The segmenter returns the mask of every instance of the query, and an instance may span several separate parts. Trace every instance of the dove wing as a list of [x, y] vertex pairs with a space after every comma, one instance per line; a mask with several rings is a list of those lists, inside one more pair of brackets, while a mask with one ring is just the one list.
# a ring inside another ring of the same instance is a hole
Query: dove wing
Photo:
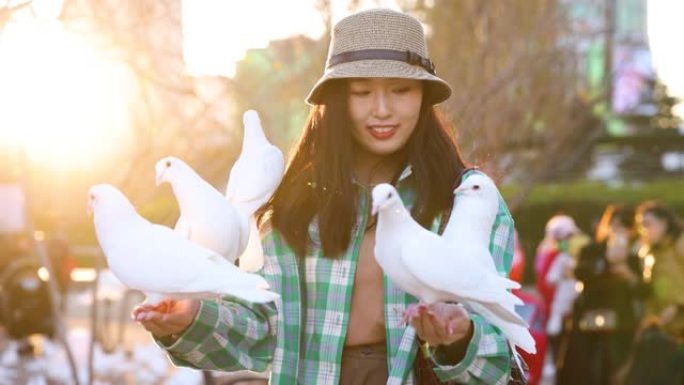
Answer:
[[190, 223], [182, 214], [178, 219], [174, 228], [175, 233], [176, 232], [184, 238], [189, 239], [190, 239], [191, 233], [191, 228]]
[[282, 178], [284, 170], [284, 158], [282, 153], [276, 146], [271, 145], [253, 154], [243, 153], [238, 159], [231, 170], [227, 188], [226, 195], [231, 201], [236, 202], [256, 201], [262, 204], [268, 200], [276, 189]]
[[487, 303], [497, 303], [515, 301], [510, 296], [514, 296], [505, 290], [505, 287], [499, 279], [507, 280], [485, 271], [480, 264], [474, 263], [467, 258], [459, 258], [457, 251], [444, 240], [435, 234], [430, 233], [435, 237], [417, 236], [405, 241], [401, 254], [402, 261], [415, 277], [434, 290], [454, 295], [455, 299], [462, 298]]
[[246, 247], [243, 253], [239, 258], [239, 267], [243, 270], [249, 272], [256, 272], [264, 265], [264, 254], [261, 242], [259, 230], [256, 224], [256, 220], [252, 217], [250, 217], [249, 222], [250, 225], [249, 236]]
[[121, 242], [112, 249], [108, 258], [111, 268], [126, 286], [143, 291], [165, 293], [180, 293], [202, 291], [202, 282], [206, 282], [207, 291], [211, 291], [210, 286], [216, 287], [212, 279], [206, 279], [221, 274], [226, 281], [231, 280], [230, 274], [235, 270], [239, 273], [239, 269], [228, 262], [219, 255], [210, 250], [195, 244], [183, 238], [168, 227], [151, 224], [143, 230], [136, 233], [136, 237]]

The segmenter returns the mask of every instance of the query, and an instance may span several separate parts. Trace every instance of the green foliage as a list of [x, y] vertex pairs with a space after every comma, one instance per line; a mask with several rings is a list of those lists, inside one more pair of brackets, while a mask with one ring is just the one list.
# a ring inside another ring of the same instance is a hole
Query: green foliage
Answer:
[[[327, 46], [323, 40], [314, 40], [301, 36], [297, 36], [285, 40], [273, 41], [266, 48], [249, 51], [244, 60], [238, 63], [234, 80], [237, 90], [236, 108], [239, 113], [250, 108], [259, 111], [265, 130], [274, 143], [287, 149], [298, 137], [310, 109], [304, 100], [309, 91], [323, 71]], [[237, 115], [241, 118], [241, 113]]]
[[[545, 224], [554, 214], [563, 213], [569, 215], [574, 218], [579, 227], [587, 234], [592, 235], [594, 226], [605, 208], [608, 204], [622, 204], [633, 208], [643, 201], [655, 199], [664, 202], [684, 218], [684, 181], [658, 181], [647, 183], [633, 183], [621, 185], [607, 185], [603, 183], [586, 181], [581, 181], [573, 183], [537, 185], [527, 197], [524, 204], [513, 214], [521, 245], [525, 253], [527, 262], [524, 280], [528, 283], [532, 283], [534, 279], [533, 267], [536, 247], [543, 237]], [[515, 196], [520, 187], [515, 185], [510, 185], [500, 188], [505, 199]]]
[[[524, 206], [555, 203], [562, 204], [576, 202], [594, 202], [598, 204], [605, 204], [617, 202], [628, 204], [635, 204], [648, 199], [658, 199], [668, 203], [684, 205], [684, 181], [657, 181], [648, 183], [636, 182], [618, 185], [609, 185], [600, 182], [582, 181], [566, 184], [548, 184], [536, 186], [528, 196]], [[502, 188], [502, 194], [506, 197], [514, 196], [520, 187], [512, 184]]]

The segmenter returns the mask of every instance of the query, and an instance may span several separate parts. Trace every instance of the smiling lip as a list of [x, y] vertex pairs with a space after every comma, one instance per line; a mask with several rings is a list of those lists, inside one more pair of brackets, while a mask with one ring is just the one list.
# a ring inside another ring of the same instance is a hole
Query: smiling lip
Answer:
[[397, 131], [399, 126], [398, 123], [394, 125], [371, 125], [367, 126], [370, 133], [375, 139], [384, 140], [391, 138]]

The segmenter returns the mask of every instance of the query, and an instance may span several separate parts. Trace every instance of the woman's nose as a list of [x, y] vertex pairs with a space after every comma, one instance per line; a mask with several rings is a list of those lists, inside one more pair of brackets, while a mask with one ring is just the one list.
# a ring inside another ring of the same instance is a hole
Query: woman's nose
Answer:
[[391, 102], [388, 94], [384, 90], [380, 90], [375, 93], [373, 109], [373, 113], [375, 117], [380, 118], [385, 118], [391, 116]]

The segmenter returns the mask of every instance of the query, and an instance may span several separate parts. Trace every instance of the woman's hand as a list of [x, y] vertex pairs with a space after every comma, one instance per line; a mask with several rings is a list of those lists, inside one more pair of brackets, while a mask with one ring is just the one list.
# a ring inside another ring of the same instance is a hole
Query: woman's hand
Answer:
[[414, 318], [411, 323], [420, 339], [426, 342], [431, 346], [436, 347], [442, 345], [451, 345], [457, 342], [462, 342], [467, 343], [472, 335], [473, 327], [471, 320], [467, 311], [463, 306], [447, 303], [437, 303], [420, 307], [419, 316]]
[[199, 309], [201, 303], [197, 300], [167, 300], [156, 306], [152, 306], [143, 304], [135, 307], [132, 312], [132, 318], [139, 323], [156, 337], [163, 337], [181, 334], [193, 321]]

